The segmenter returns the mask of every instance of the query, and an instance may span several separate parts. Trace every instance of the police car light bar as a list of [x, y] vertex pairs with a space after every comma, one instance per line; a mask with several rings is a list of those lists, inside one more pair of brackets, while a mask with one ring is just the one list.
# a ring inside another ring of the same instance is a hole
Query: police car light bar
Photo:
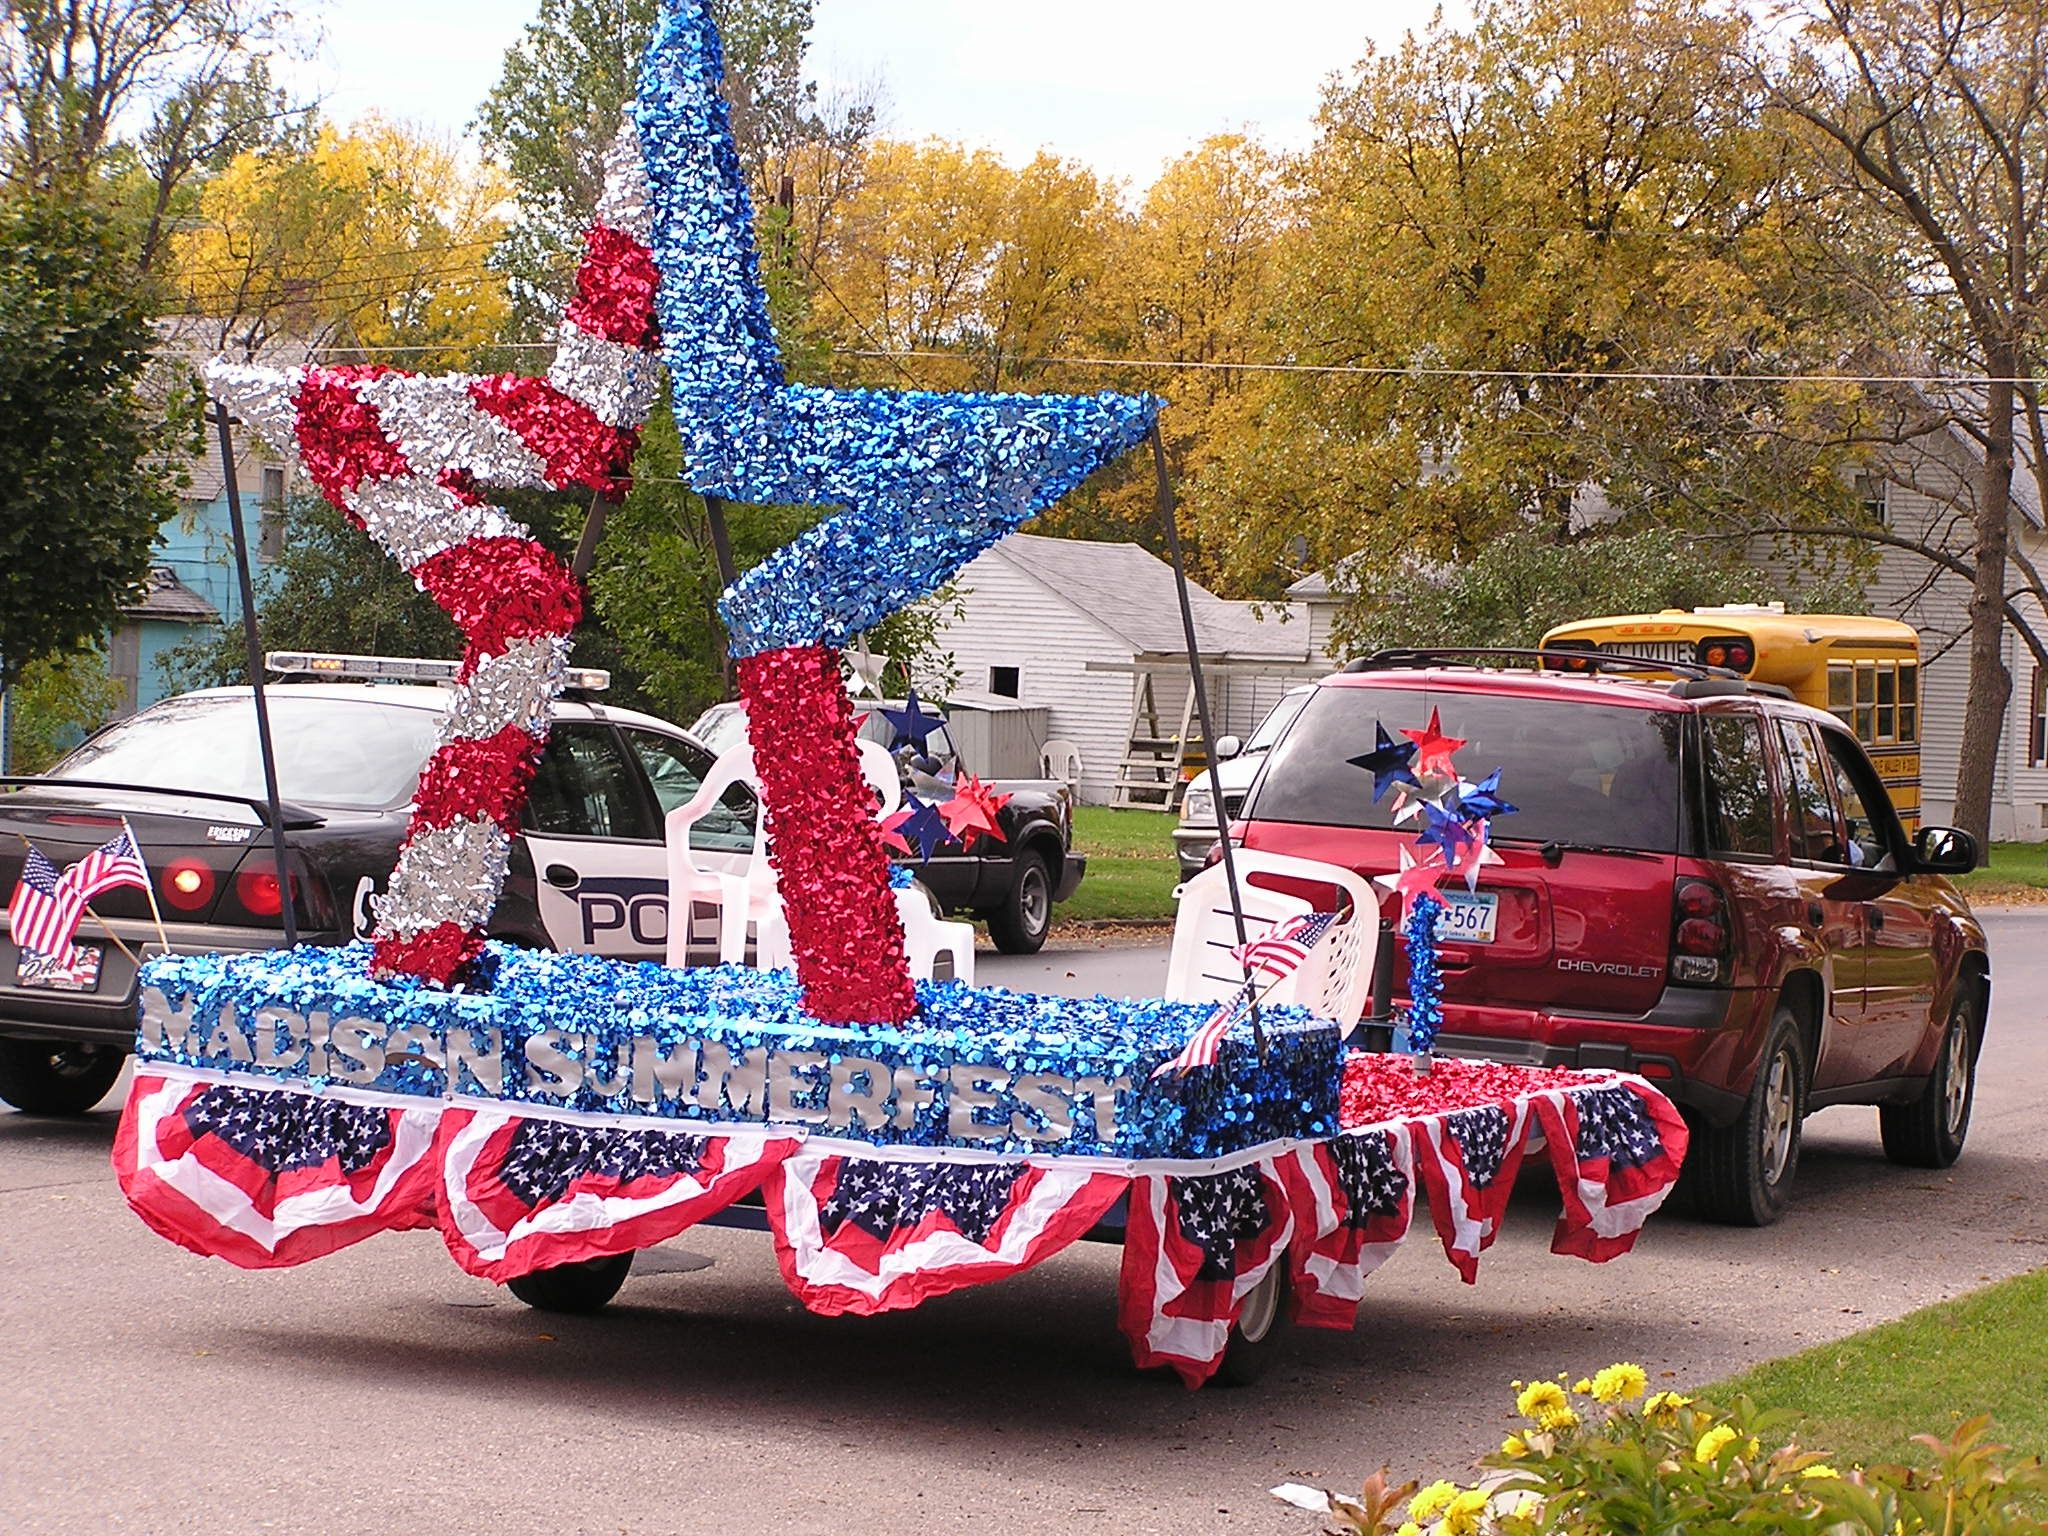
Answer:
[[[454, 683], [460, 671], [459, 663], [449, 660], [288, 651], [276, 651], [265, 654], [265, 669], [276, 674], [334, 680], [351, 679], [372, 679], [427, 683]], [[565, 675], [567, 688], [587, 692], [607, 690], [612, 677], [606, 669], [568, 668]]]

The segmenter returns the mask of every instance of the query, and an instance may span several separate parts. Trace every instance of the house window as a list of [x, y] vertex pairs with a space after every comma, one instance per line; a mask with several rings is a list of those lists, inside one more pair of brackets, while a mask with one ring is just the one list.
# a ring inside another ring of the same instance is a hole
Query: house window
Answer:
[[2032, 673], [2028, 735], [2028, 760], [2031, 767], [2048, 767], [2048, 673], [2038, 664]]
[[989, 671], [989, 691], [993, 695], [1015, 699], [1020, 697], [1020, 669], [1014, 666], [1004, 667], [991, 667]]
[[1889, 526], [1887, 493], [1889, 484], [1880, 475], [1867, 474], [1857, 477], [1856, 490], [1869, 525], [1880, 527]]
[[285, 517], [285, 473], [281, 467], [267, 466], [262, 469], [262, 490], [260, 503], [258, 557], [267, 561], [281, 557], [284, 545]]

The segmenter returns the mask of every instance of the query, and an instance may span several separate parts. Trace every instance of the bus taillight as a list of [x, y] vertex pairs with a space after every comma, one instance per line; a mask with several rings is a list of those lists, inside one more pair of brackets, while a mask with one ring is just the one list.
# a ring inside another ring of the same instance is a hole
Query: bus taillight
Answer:
[[1753, 667], [1756, 657], [1753, 643], [1746, 637], [1722, 636], [1703, 639], [1697, 642], [1697, 657], [1701, 665], [1746, 673]]

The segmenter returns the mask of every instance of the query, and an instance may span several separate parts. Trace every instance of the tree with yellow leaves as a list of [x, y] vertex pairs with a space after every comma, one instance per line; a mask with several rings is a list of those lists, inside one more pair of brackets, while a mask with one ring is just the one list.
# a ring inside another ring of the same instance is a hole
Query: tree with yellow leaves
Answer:
[[471, 166], [448, 145], [404, 127], [372, 119], [347, 131], [323, 125], [306, 149], [244, 153], [203, 189], [196, 224], [173, 239], [171, 282], [189, 315], [205, 323], [204, 344], [221, 351], [253, 356], [281, 337], [337, 355], [385, 356], [407, 367], [428, 371], [464, 364], [501, 335], [509, 310], [504, 283], [487, 262], [503, 232], [506, 185], [497, 171]]

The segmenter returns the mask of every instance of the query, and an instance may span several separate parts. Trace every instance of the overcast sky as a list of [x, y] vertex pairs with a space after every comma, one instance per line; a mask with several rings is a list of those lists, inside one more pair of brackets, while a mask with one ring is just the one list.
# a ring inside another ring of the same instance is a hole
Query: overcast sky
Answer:
[[[1143, 185], [1170, 158], [1214, 131], [1249, 129], [1279, 146], [1305, 143], [1324, 78], [1355, 63], [1373, 40], [1387, 46], [1426, 21], [1435, 0], [1080, 0], [818, 0], [811, 66], [823, 83], [879, 76], [889, 103], [886, 131], [901, 137], [941, 136], [988, 147], [1017, 160], [1044, 146]], [[459, 134], [498, 75], [502, 55], [536, 12], [537, 0], [328, 0], [318, 58], [294, 73], [325, 98], [328, 116], [347, 123], [372, 111]]]

